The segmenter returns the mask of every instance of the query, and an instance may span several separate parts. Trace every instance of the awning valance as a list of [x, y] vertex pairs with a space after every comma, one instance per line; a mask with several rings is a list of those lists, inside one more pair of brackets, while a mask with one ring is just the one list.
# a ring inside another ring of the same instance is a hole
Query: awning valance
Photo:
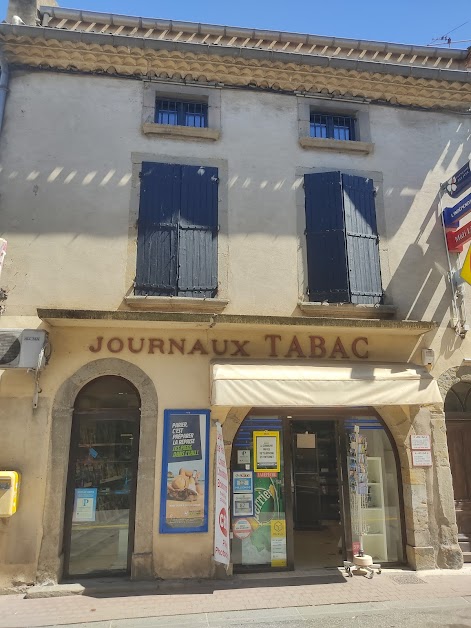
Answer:
[[411, 364], [345, 363], [293, 361], [262, 362], [258, 361], [230, 362], [212, 362], [211, 385], [211, 405], [216, 406], [285, 407], [346, 406], [421, 405], [443, 403], [436, 381], [424, 367]]

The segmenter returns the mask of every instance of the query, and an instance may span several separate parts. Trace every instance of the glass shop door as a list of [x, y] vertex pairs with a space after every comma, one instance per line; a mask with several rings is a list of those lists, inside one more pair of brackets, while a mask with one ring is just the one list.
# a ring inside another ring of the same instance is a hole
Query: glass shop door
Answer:
[[130, 409], [105, 411], [95, 411], [88, 413], [75, 413], [73, 423], [70, 454], [64, 540], [64, 576], [126, 573], [130, 571], [130, 560], [133, 547], [137, 467], [139, 442], [139, 413]]

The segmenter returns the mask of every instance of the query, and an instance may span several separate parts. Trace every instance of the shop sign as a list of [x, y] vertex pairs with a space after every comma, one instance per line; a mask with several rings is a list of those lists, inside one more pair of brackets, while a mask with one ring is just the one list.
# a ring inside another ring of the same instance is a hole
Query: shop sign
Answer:
[[247, 538], [251, 535], [252, 531], [252, 527], [248, 519], [242, 517], [233, 523], [233, 532], [234, 536], [242, 540]]
[[456, 172], [443, 186], [448, 194], [453, 198], [457, 198], [461, 193], [471, 185], [471, 161], [468, 161], [465, 165]]
[[450, 252], [455, 252], [457, 253], [462, 252], [464, 245], [471, 240], [471, 223], [469, 223], [459, 229], [446, 232], [446, 237], [447, 247]]
[[286, 523], [284, 519], [272, 519], [270, 523], [271, 525], [271, 567], [285, 567], [287, 563], [286, 527]]
[[[128, 353], [135, 354], [160, 355], [176, 355], [226, 357], [239, 357], [246, 358], [260, 353], [259, 349], [253, 348], [253, 342], [248, 340], [224, 339], [201, 339], [146, 337], [129, 337], [113, 336], [109, 338], [102, 336], [97, 336], [87, 349], [94, 354], [107, 351], [112, 354]], [[357, 337], [347, 342], [339, 336], [330, 339], [317, 335], [309, 335], [304, 337], [292, 336], [286, 340], [276, 334], [266, 334], [263, 338], [265, 356], [274, 358], [319, 359], [349, 359], [354, 358], [365, 360], [369, 358], [368, 343], [368, 338], [364, 336]]]
[[411, 435], [411, 449], [416, 450], [431, 450], [431, 442], [430, 435]]
[[280, 471], [280, 453], [279, 432], [275, 431], [253, 431], [254, 453], [254, 468], [255, 472]]
[[228, 474], [226, 462], [223, 437], [221, 424], [217, 421], [216, 426], [216, 479], [215, 502], [215, 523], [214, 546], [214, 560], [225, 565], [229, 565], [230, 559], [229, 534], [229, 489]]
[[97, 496], [97, 488], [75, 488], [75, 494], [73, 516], [72, 520], [74, 523], [85, 522], [95, 522], [96, 518]]
[[160, 520], [160, 533], [168, 533], [208, 532], [208, 488], [209, 414], [208, 410], [164, 410], [164, 434], [162, 472]]
[[233, 492], [240, 493], [253, 493], [253, 472], [249, 471], [233, 471]]
[[244, 516], [254, 516], [254, 502], [253, 493], [233, 493], [233, 514], [235, 517]]
[[412, 450], [412, 463], [414, 467], [432, 467], [432, 457], [430, 449], [429, 451]]
[[443, 213], [443, 218], [445, 227], [449, 227], [457, 223], [466, 215], [471, 211], [471, 194], [469, 194], [463, 199], [459, 203], [452, 207], [448, 207], [444, 208]]

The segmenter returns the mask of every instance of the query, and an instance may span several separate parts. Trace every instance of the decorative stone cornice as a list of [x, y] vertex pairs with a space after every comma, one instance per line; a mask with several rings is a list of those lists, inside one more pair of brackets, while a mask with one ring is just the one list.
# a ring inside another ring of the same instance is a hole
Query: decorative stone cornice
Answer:
[[139, 78], [182, 80], [187, 82], [216, 83], [237, 87], [250, 87], [275, 90], [360, 98], [416, 107], [468, 110], [471, 100], [471, 82], [459, 80], [459, 72], [456, 81], [430, 79], [384, 73], [367, 72], [276, 60], [261, 59], [203, 51], [199, 53], [174, 50], [91, 43], [80, 41], [45, 39], [8, 33], [2, 33], [0, 39], [3, 43], [3, 49], [11, 64], [33, 68], [90, 73], [101, 73]]

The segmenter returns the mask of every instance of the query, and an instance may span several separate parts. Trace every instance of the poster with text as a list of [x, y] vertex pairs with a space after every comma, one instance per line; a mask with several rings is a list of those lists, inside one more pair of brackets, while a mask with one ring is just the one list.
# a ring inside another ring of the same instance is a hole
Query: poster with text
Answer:
[[229, 477], [226, 462], [223, 436], [221, 424], [217, 421], [216, 426], [216, 472], [215, 477], [216, 481], [215, 492], [215, 523], [214, 546], [214, 560], [225, 565], [229, 565], [230, 559], [229, 530]]
[[164, 430], [160, 525], [160, 533], [175, 533], [206, 532], [208, 528], [208, 458], [209, 436], [209, 410], [165, 410], [164, 415]]

